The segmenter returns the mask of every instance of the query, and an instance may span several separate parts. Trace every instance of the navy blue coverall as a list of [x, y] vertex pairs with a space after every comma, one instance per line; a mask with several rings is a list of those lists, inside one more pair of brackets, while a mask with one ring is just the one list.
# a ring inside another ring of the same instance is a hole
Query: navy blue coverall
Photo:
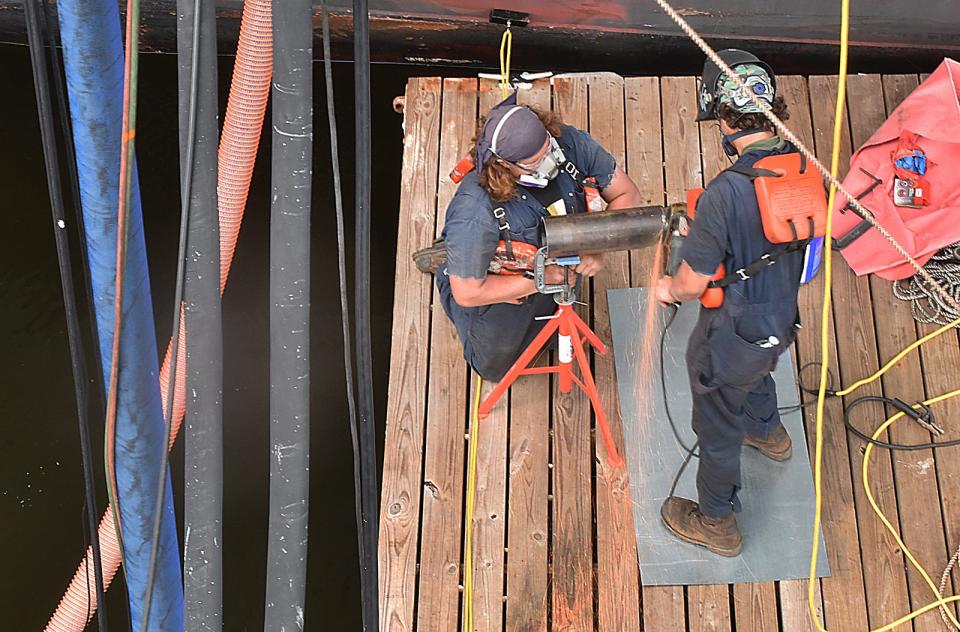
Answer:
[[[548, 211], [529, 190], [519, 187], [513, 198], [501, 203], [495, 202], [481, 185], [478, 173], [472, 170], [465, 176], [448, 207], [442, 236], [446, 245], [447, 262], [437, 270], [436, 281], [444, 310], [455, 326], [463, 346], [465, 359], [484, 379], [499, 381], [546, 323], [535, 318], [552, 314], [557, 308], [551, 295], [534, 294], [518, 305], [505, 303], [468, 307], [457, 305], [450, 288], [449, 275], [467, 278], [484, 279], [501, 236], [494, 209], [504, 209], [511, 239], [539, 246], [538, 225]], [[583, 179], [594, 177], [600, 192], [612, 181], [616, 165], [614, 158], [586, 132], [565, 125], [557, 141], [567, 160], [577, 167]], [[562, 169], [556, 177], [557, 193], [563, 200], [567, 213], [586, 211], [585, 195], [581, 184]]]
[[[723, 517], [741, 509], [736, 495], [741, 486], [740, 455], [744, 434], [764, 438], [780, 421], [773, 372], [779, 357], [795, 339], [798, 322], [797, 297], [804, 257], [802, 249], [781, 256], [777, 262], [749, 279], [725, 287], [723, 305], [715, 309], [701, 308], [698, 321], [690, 337], [686, 357], [693, 402], [691, 423], [698, 437], [700, 454], [697, 482], [700, 509], [708, 517]], [[764, 235], [753, 181], [745, 175], [724, 171], [708, 185], [697, 204], [695, 220], [679, 254], [699, 274], [712, 276], [721, 261], [728, 272], [738, 270], [780, 247], [769, 242]], [[789, 143], [773, 139], [748, 146], [735, 165], [749, 168], [762, 157], [796, 151]], [[773, 336], [780, 342], [766, 349], [756, 344]]]

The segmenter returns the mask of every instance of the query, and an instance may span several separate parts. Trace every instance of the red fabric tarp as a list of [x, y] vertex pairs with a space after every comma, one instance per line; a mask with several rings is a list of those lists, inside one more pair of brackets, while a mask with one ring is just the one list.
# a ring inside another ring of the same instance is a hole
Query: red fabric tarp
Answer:
[[[867, 189], [873, 181], [862, 169], [882, 180], [881, 184], [862, 198], [861, 202], [911, 255], [923, 264], [942, 247], [960, 241], [960, 109], [960, 63], [946, 58], [936, 70], [898, 106], [886, 121], [852, 157], [848, 175], [843, 181], [844, 186], [854, 197]], [[927, 156], [928, 165], [925, 178], [929, 184], [929, 205], [921, 208], [899, 207], [893, 204], [894, 166], [891, 154], [897, 149], [903, 130], [917, 135], [917, 144]], [[857, 275], [873, 273], [890, 280], [901, 279], [911, 276], [916, 272], [877, 231], [872, 228], [840, 252]], [[833, 236], [839, 238], [862, 220], [853, 211], [839, 212], [848, 200], [838, 194], [834, 212]]]

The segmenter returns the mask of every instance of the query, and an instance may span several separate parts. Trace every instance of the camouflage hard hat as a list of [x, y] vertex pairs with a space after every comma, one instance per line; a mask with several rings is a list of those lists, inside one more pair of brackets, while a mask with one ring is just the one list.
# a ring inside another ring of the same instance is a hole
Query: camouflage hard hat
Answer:
[[[761, 111], [759, 107], [745, 94], [738, 88], [734, 80], [721, 71], [719, 67], [708, 59], [705, 63], [698, 93], [699, 99], [697, 121], [717, 119], [719, 106], [724, 102], [739, 113], [752, 113]], [[735, 49], [727, 49], [717, 53], [721, 58], [739, 77], [753, 95], [771, 105], [776, 93], [776, 80], [771, 68], [751, 53]]]

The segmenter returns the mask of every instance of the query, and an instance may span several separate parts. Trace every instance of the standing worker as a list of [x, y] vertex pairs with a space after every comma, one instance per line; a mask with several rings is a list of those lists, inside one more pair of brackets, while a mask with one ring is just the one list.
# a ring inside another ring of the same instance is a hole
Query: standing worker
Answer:
[[[736, 162], [710, 182], [696, 204], [695, 219], [679, 251], [682, 262], [673, 276], [663, 276], [656, 287], [656, 299], [664, 305], [701, 298], [721, 264], [729, 271], [741, 271], [771, 253], [776, 253], [773, 263], [752, 274], [743, 273], [723, 289], [722, 305], [713, 309], [703, 307], [689, 340], [686, 356], [692, 399], [692, 426], [698, 437], [700, 455], [696, 481], [699, 502], [675, 496], [668, 497], [660, 509], [663, 522], [675, 536], [727, 557], [740, 554], [743, 540], [734, 515], [741, 510], [737, 495], [741, 486], [740, 463], [741, 445], [748, 445], [774, 461], [785, 461], [791, 457], [792, 444], [779, 416], [773, 371], [780, 356], [795, 339], [798, 322], [797, 296], [804, 265], [804, 250], [795, 241], [789, 249], [766, 238], [756, 190], [750, 172], [756, 162], [765, 157], [797, 152], [795, 147], [778, 136], [760, 110], [717, 66], [707, 59], [702, 73], [697, 121], [718, 120], [724, 152]], [[771, 68], [748, 52], [731, 49], [718, 53], [757, 98], [764, 100], [782, 121], [789, 117], [783, 97], [776, 94], [776, 80]]]
[[[417, 253], [420, 269], [431, 269], [421, 261], [445, 249], [445, 260], [435, 272], [442, 307], [457, 329], [467, 362], [486, 380], [499, 381], [543, 327], [544, 321], [537, 318], [552, 314], [557, 306], [552, 295], [537, 294], [534, 280], [524, 275], [499, 275], [487, 273], [500, 241], [509, 247], [520, 242], [540, 247], [538, 229], [543, 216], [585, 212], [594, 205], [588, 197], [599, 196], [613, 209], [636, 207], [642, 202], [636, 186], [608, 153], [588, 133], [562, 123], [558, 115], [518, 105], [515, 93], [489, 111], [481, 127], [472, 156], [476, 166], [465, 175], [447, 209], [441, 244]], [[575, 272], [591, 277], [603, 268], [602, 255], [582, 255]], [[546, 283], [562, 283], [563, 271], [557, 266], [547, 266]]]

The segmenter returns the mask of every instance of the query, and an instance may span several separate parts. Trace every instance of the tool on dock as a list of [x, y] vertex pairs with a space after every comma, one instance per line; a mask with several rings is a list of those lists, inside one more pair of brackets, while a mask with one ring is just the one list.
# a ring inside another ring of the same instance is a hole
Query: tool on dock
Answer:
[[[595, 411], [597, 423], [612, 466], [620, 467], [624, 460], [617, 450], [590, 366], [584, 341], [601, 354], [607, 353], [607, 346], [580, 317], [574, 309], [581, 277], [572, 270], [579, 264], [581, 255], [642, 248], [654, 245], [661, 248], [666, 242], [671, 216], [684, 210], [685, 204], [672, 207], [655, 206], [591, 213], [544, 217], [540, 226], [540, 246], [534, 259], [534, 278], [539, 292], [553, 295], [558, 307], [552, 316], [545, 317], [549, 321], [479, 407], [479, 418], [485, 418], [518, 377], [532, 374], [557, 373], [560, 392], [567, 394], [575, 384], [587, 394]], [[529, 366], [555, 334], [558, 338], [557, 365], [543, 367]], [[558, 284], [547, 284], [545, 270], [548, 265], [564, 266], [564, 281]], [[574, 360], [579, 368], [579, 378], [574, 371]]]

